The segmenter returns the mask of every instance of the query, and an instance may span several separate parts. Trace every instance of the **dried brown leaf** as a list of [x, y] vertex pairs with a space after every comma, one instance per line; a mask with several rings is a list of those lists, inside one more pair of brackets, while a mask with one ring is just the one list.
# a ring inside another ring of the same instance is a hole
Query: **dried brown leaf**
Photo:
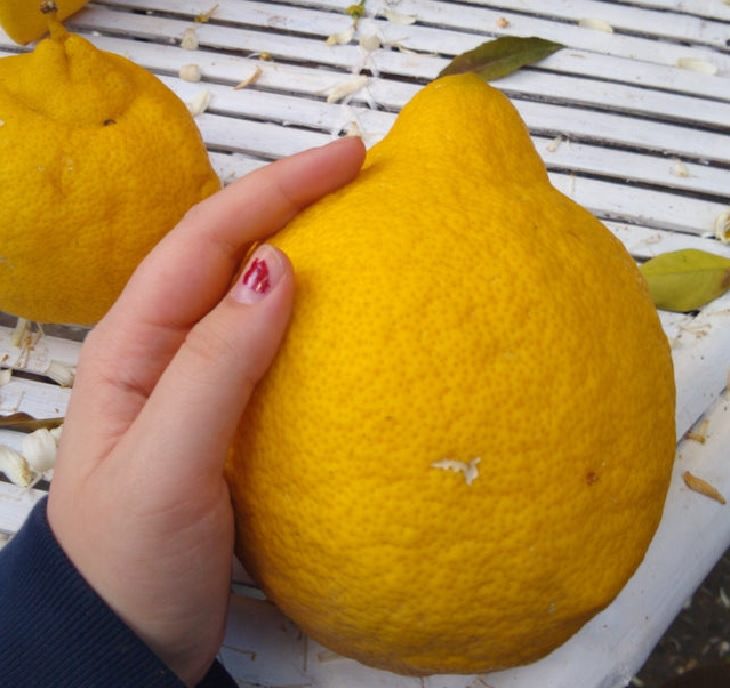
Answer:
[[696, 476], [689, 471], [682, 472], [682, 478], [689, 489], [703, 495], [716, 501], [723, 505], [726, 504], [726, 500], [722, 494], [711, 484], [705, 480]]

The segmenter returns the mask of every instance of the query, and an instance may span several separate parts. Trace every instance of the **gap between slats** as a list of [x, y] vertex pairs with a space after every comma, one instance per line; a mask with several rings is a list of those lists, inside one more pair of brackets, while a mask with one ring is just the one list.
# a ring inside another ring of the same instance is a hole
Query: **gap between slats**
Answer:
[[730, 6], [716, 0], [692, 0], [690, 6], [686, 6], [686, 0], [611, 0], [614, 4], [622, 6], [647, 8], [677, 14], [681, 16], [687, 15], [730, 22]]

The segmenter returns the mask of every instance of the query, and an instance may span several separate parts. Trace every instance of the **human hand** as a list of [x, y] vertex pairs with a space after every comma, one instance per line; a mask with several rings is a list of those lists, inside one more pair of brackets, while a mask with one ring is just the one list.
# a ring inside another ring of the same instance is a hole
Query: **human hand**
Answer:
[[228, 601], [233, 541], [232, 509], [222, 470], [226, 451], [253, 387], [271, 362], [288, 321], [294, 290], [293, 273], [286, 257], [268, 244], [260, 247], [232, 290], [230, 286], [251, 243], [279, 230], [302, 208], [355, 177], [363, 161], [363, 145], [358, 139], [346, 139], [275, 163], [240, 180], [192, 209], [179, 224], [144, 260], [111, 310], [90, 334], [83, 347], [48, 501], [48, 519], [59, 542], [84, 577], [119, 615], [187, 685], [195, 685], [207, 672], [221, 643]]

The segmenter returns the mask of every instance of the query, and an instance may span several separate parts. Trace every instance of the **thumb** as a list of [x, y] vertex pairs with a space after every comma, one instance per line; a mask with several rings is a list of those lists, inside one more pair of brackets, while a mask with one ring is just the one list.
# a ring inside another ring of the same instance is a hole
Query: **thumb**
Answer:
[[[220, 303], [190, 330], [183, 344], [162, 375], [144, 407], [130, 429], [128, 439], [134, 443], [141, 439], [147, 450], [135, 455], [156, 457], [155, 466], [163, 471], [174, 470], [181, 479], [187, 465], [199, 480], [202, 470], [208, 468], [216, 474], [220, 473], [223, 457], [255, 385], [265, 372], [276, 354], [290, 317], [294, 290], [293, 272], [287, 257], [274, 247], [264, 243], [253, 253], [233, 287]], [[173, 460], [174, 466], [159, 465]], [[147, 459], [145, 471], [149, 473], [150, 465]]]

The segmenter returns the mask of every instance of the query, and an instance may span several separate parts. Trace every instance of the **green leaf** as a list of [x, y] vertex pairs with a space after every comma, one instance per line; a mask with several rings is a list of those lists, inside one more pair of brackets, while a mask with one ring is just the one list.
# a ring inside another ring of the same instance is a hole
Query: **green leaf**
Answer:
[[640, 269], [647, 281], [651, 295], [657, 307], [664, 310], [682, 312], [696, 310], [730, 290], [730, 259], [714, 254], [694, 249], [685, 249], [660, 255], [641, 265]]
[[359, 19], [365, 15], [365, 0], [360, 0], [358, 3], [350, 5], [344, 9], [344, 13], [351, 16], [355, 19]]
[[537, 62], [554, 53], [563, 47], [560, 43], [536, 37], [517, 37], [505, 36], [486, 42], [471, 50], [455, 57], [447, 67], [439, 73], [439, 77], [467, 72], [475, 72], [488, 81], [499, 79], [510, 74], [525, 65]]

